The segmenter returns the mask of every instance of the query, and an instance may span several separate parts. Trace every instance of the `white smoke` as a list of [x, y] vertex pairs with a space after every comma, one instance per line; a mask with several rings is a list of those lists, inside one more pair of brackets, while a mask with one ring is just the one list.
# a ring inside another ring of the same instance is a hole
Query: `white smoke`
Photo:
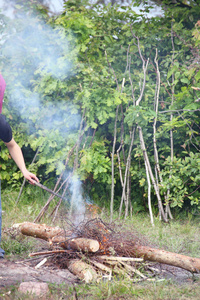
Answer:
[[[54, 98], [53, 93], [61, 82], [69, 79], [73, 75], [73, 62], [70, 56], [69, 43], [66, 36], [61, 28], [54, 29], [43, 21], [37, 16], [34, 17], [20, 10], [20, 14], [15, 21], [17, 25], [15, 28], [11, 27], [10, 31], [7, 35], [7, 39], [2, 46], [2, 53], [6, 62], [5, 71], [1, 70], [7, 82], [7, 90], [9, 94], [9, 104], [21, 118], [26, 120], [37, 117], [37, 128], [45, 129], [59, 129], [63, 133], [69, 130], [77, 129], [80, 121], [80, 116], [74, 113], [72, 118], [72, 111], [78, 112], [76, 107], [66, 99], [60, 100]], [[43, 88], [37, 86], [41, 79], [44, 81]], [[48, 101], [44, 99], [49, 92]], [[37, 89], [41, 90], [37, 93]], [[30, 121], [31, 130], [32, 125]]]
[[74, 175], [71, 179], [70, 185], [71, 197], [71, 201], [70, 206], [71, 204], [70, 211], [70, 216], [72, 219], [74, 224], [77, 225], [83, 221], [85, 217], [85, 213], [86, 209], [84, 200], [82, 196], [82, 186], [81, 182], [78, 177], [79, 176]]
[[[54, 29], [41, 20], [37, 15], [34, 17], [26, 13], [20, 11], [20, 15], [15, 15], [15, 21], [17, 25], [14, 29], [12, 26], [8, 36], [2, 47], [2, 53], [7, 63], [6, 70], [7, 78], [6, 78], [9, 103], [15, 111], [24, 121], [27, 124], [26, 129], [28, 134], [32, 134], [34, 130], [46, 131], [55, 133], [56, 143], [60, 139], [64, 145], [67, 143], [68, 136], [78, 131], [80, 124], [81, 118], [75, 105], [66, 96], [54, 99], [55, 95], [54, 91], [58, 90], [58, 85], [64, 83], [74, 75], [72, 58], [69, 49], [71, 45], [67, 40], [62, 28]], [[71, 204], [71, 212], [73, 216], [73, 222], [76, 223], [83, 221], [85, 212], [85, 206], [82, 194], [82, 184], [78, 177], [74, 176], [71, 180], [70, 184]], [[39, 86], [37, 86], [39, 80], [44, 80], [44, 94], [41, 88], [41, 81]], [[45, 89], [49, 88], [49, 95]], [[56, 135], [59, 130], [59, 136]], [[50, 90], [49, 86], [53, 87]]]
[[[16, 9], [15, 10], [15, 5], [17, 5], [17, 0], [10, 0], [8, 1], [4, 0], [0, 0], [0, 10], [2, 10], [4, 15], [12, 19], [16, 18], [15, 17], [15, 13]], [[50, 15], [53, 15], [62, 13], [63, 9], [63, 0], [44, 0], [43, 3], [43, 4], [48, 6], [49, 8]]]

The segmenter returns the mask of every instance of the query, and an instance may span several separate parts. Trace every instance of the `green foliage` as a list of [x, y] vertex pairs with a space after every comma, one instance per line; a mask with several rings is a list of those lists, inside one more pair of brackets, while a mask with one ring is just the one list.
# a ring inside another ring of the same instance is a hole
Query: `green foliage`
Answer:
[[12, 255], [19, 256], [24, 256], [25, 252], [28, 256], [28, 254], [32, 249], [32, 244], [28, 242], [26, 241], [28, 240], [21, 241], [23, 240], [18, 239], [14, 239], [4, 238], [2, 243], [1, 246], [4, 250], [8, 256], [14, 256]]
[[199, 153], [190, 152], [188, 157], [186, 155], [184, 159], [178, 158], [180, 159], [174, 158], [172, 163], [170, 157], [167, 158], [164, 164], [165, 167], [162, 173], [164, 179], [163, 186], [161, 189], [162, 192], [166, 192], [169, 188], [170, 192], [168, 200], [172, 208], [177, 206], [182, 207], [189, 199], [191, 206], [196, 206], [200, 209], [199, 203], [200, 193], [199, 189], [200, 187], [200, 177], [199, 173], [200, 163], [200, 157]]
[[83, 180], [92, 174], [93, 174], [94, 181], [95, 180], [96, 180], [100, 183], [106, 183], [110, 184], [111, 183], [111, 179], [110, 168], [111, 170], [110, 162], [110, 158], [108, 157], [107, 150], [105, 147], [105, 143], [103, 142], [99, 142], [95, 141], [90, 149], [86, 150], [82, 150], [81, 161], [81, 165], [79, 170], [81, 177]]

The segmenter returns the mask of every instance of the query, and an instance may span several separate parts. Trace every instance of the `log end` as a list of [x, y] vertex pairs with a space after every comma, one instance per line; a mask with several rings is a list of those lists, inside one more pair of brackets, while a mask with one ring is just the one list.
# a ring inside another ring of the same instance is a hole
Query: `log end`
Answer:
[[68, 269], [75, 275], [80, 279], [88, 283], [92, 281], [97, 279], [97, 274], [93, 267], [80, 260], [71, 260], [68, 264]]
[[96, 240], [89, 239], [85, 238], [75, 238], [77, 239], [72, 239], [69, 244], [71, 248], [78, 250], [80, 250], [86, 252], [97, 252], [99, 250], [100, 246], [98, 241]]

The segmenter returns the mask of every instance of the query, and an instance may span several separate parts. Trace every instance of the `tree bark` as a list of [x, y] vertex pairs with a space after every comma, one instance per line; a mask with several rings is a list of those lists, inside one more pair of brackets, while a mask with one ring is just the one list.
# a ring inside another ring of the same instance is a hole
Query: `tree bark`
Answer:
[[59, 236], [52, 239], [51, 242], [53, 242], [53, 244], [58, 243], [62, 248], [67, 249], [71, 249], [79, 251], [88, 252], [94, 253], [98, 251], [100, 246], [99, 247], [99, 242], [96, 240], [85, 238], [81, 238], [67, 239], [63, 236]]
[[72, 233], [71, 229], [66, 231], [58, 227], [52, 227], [48, 226], [45, 224], [38, 224], [27, 222], [23, 223], [21, 223], [18, 227], [20, 232], [25, 235], [43, 239], [49, 242], [51, 244], [49, 245], [58, 244], [63, 248], [66, 249], [71, 249], [86, 252], [95, 252], [99, 250], [99, 242], [96, 240], [85, 238], [71, 238], [72, 234]]
[[200, 271], [200, 258], [194, 258], [187, 256], [170, 252], [164, 250], [152, 248], [151, 247], [134, 245], [133, 246], [132, 250], [130, 250], [130, 255], [136, 257], [143, 257], [145, 261], [146, 260], [170, 265], [184, 269], [193, 273], [199, 273]]
[[48, 226], [45, 224], [37, 224], [29, 222], [23, 222], [25, 223], [18, 224], [19, 231], [24, 235], [30, 236], [43, 239], [47, 241], [51, 239], [55, 236], [60, 235], [64, 236], [65, 235], [65, 231], [62, 229], [58, 227], [54, 227]]

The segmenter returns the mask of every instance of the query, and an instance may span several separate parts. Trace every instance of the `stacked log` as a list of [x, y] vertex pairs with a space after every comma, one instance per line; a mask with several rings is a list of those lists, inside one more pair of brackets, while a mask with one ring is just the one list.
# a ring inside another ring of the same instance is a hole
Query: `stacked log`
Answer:
[[[124, 241], [115, 239], [113, 233], [106, 228], [103, 230], [103, 226], [99, 226], [100, 233], [98, 236], [97, 228], [95, 232], [97, 239], [85, 237], [72, 237], [74, 234], [72, 229], [67, 231], [58, 227], [51, 227], [44, 224], [38, 224], [27, 222], [18, 225], [18, 228], [21, 233], [25, 235], [43, 239], [49, 242], [50, 247], [51, 246], [63, 248], [60, 250], [49, 251], [52, 253], [68, 253], [68, 251], [76, 251], [81, 254], [76, 257], [84, 257], [84, 260], [79, 258], [73, 259], [67, 262], [68, 269], [82, 280], [89, 282], [97, 279], [97, 273], [95, 269], [98, 269], [105, 272], [110, 276], [111, 272], [120, 272], [118, 268], [119, 263], [129, 272], [141, 273], [129, 264], [132, 260], [136, 263], [139, 261], [146, 261], [157, 262], [182, 268], [193, 273], [200, 273], [200, 258], [195, 258], [163, 250], [141, 245], [133, 241], [124, 242]], [[114, 268], [108, 267], [114, 265]], [[86, 254], [90, 255], [86, 258]], [[128, 252], [129, 257], [126, 257]], [[115, 256], [112, 256], [113, 252]]]

